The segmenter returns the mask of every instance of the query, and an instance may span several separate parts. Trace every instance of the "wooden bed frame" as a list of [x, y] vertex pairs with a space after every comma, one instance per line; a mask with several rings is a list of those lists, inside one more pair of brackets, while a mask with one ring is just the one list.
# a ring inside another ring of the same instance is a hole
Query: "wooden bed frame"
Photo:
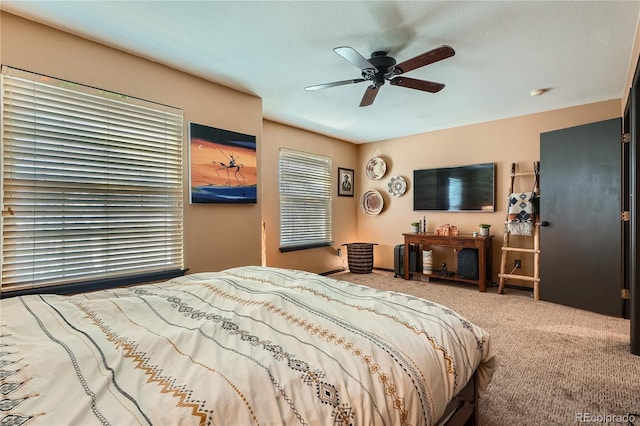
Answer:
[[447, 406], [445, 412], [441, 418], [436, 424], [438, 426], [476, 426], [479, 424], [478, 415], [478, 387], [477, 372], [461, 391], [458, 395], [455, 396]]

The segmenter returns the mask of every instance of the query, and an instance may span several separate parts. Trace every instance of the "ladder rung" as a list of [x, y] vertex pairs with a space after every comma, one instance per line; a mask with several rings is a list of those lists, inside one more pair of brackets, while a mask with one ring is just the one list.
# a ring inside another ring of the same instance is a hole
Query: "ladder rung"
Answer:
[[540, 253], [539, 249], [524, 248], [514, 247], [503, 246], [502, 249], [504, 251], [520, 252], [529, 253]]
[[510, 176], [516, 177], [519, 176], [535, 176], [535, 171], [525, 171], [527, 172], [522, 172], [510, 173]]
[[508, 274], [498, 274], [499, 278], [515, 279], [531, 281], [538, 282], [540, 281], [540, 279], [534, 277], [522, 275]]

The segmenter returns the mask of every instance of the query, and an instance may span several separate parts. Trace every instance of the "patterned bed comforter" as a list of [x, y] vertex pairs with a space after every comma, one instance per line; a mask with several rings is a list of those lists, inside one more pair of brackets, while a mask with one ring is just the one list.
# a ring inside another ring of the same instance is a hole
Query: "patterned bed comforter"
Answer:
[[399, 293], [385, 292], [304, 272], [274, 268], [242, 267], [214, 273], [194, 274], [155, 284], [69, 296], [43, 295], [8, 298], [1, 301], [0, 327], [0, 424], [86, 425], [97, 424], [126, 425], [146, 424], [163, 425], [195, 424], [208, 425], [298, 424], [303, 425], [430, 425], [440, 417], [447, 403], [478, 370], [481, 389], [487, 385], [495, 367], [488, 334], [445, 306]]

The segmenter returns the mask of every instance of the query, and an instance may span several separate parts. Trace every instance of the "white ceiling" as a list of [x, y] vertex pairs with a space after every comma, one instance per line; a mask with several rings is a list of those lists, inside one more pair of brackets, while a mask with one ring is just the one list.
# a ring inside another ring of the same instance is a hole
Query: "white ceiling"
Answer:
[[[623, 95], [640, 9], [640, 1], [20, 1], [2, 0], [1, 9], [167, 65], [262, 98], [264, 118], [358, 143], [369, 142], [618, 98]], [[302, 89], [306, 86], [361, 77], [359, 69], [332, 51], [335, 46], [351, 46], [367, 59], [373, 51], [383, 50], [400, 62], [445, 44], [452, 46], [456, 52], [454, 57], [405, 73], [409, 77], [445, 83], [447, 87], [435, 94], [384, 84], [372, 106], [359, 107], [367, 82], [309, 92]], [[540, 88], [550, 89], [541, 97], [530, 97], [529, 91]]]

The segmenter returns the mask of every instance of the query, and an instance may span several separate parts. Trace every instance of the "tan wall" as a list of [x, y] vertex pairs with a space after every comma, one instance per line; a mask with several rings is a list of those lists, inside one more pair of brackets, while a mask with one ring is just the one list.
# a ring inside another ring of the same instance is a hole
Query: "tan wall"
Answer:
[[[439, 225], [448, 224], [456, 225], [462, 233], [469, 234], [477, 229], [480, 222], [492, 224], [491, 234], [495, 236], [493, 240], [493, 276], [497, 279], [506, 214], [506, 199], [508, 192], [510, 164], [516, 162], [520, 171], [531, 170], [533, 162], [540, 159], [539, 144], [540, 133], [621, 116], [619, 99], [610, 101], [456, 128], [378, 142], [360, 146], [356, 179], [359, 187], [358, 196], [371, 187], [382, 193], [385, 201], [385, 207], [379, 215], [371, 217], [358, 210], [358, 238], [363, 241], [379, 243], [374, 250], [374, 267], [393, 269], [393, 246], [403, 242], [402, 232], [410, 232], [410, 222], [420, 220], [426, 214], [429, 232], [433, 232]], [[496, 211], [492, 213], [454, 213], [422, 211], [413, 212], [413, 189], [411, 185], [414, 169], [455, 166], [493, 161], [497, 166], [496, 197]], [[363, 172], [366, 162], [373, 157], [381, 157], [387, 161], [387, 173], [382, 180], [369, 180]], [[386, 187], [391, 176], [402, 175], [408, 182], [407, 192], [401, 197], [391, 197]], [[438, 265], [443, 261], [455, 266], [452, 250], [442, 250], [434, 254], [434, 264]], [[532, 264], [530, 255], [522, 255], [523, 271], [529, 273]], [[520, 191], [531, 190], [533, 183], [524, 177]], [[524, 241], [513, 240], [514, 245], [523, 245]]]
[[[409, 222], [427, 215], [430, 230], [443, 223], [456, 224], [465, 234], [475, 230], [479, 222], [491, 223], [494, 240], [494, 276], [498, 269], [509, 165], [516, 161], [523, 170], [539, 157], [539, 133], [620, 116], [620, 99], [595, 104], [361, 145], [356, 145], [262, 119], [261, 100], [114, 49], [2, 12], [0, 34], [0, 63], [135, 96], [184, 109], [185, 135], [189, 121], [257, 136], [258, 166], [258, 205], [188, 205], [188, 189], [184, 197], [185, 265], [192, 272], [221, 269], [244, 264], [260, 264], [264, 253], [267, 265], [323, 272], [346, 267], [346, 255], [337, 258], [335, 251], [341, 244], [356, 241], [376, 242], [375, 266], [393, 269], [393, 246], [402, 242], [401, 233], [409, 231]], [[356, 197], [333, 197], [333, 247], [285, 253], [279, 253], [278, 152], [281, 146], [333, 157], [334, 177], [339, 167], [355, 169]], [[493, 213], [436, 213], [412, 211], [412, 173], [414, 169], [468, 164], [494, 161], [498, 165], [497, 188], [497, 211]], [[364, 216], [359, 207], [359, 196], [368, 188], [378, 189], [385, 198], [385, 209], [376, 217]], [[382, 156], [388, 163], [387, 175], [381, 181], [370, 181], [364, 174], [365, 163], [373, 156]], [[400, 174], [409, 180], [408, 191], [404, 196], [392, 199], [386, 190], [389, 177]], [[188, 188], [187, 147], [185, 143], [185, 188]], [[266, 227], [266, 244], [263, 251], [261, 225], [263, 219]], [[523, 259], [524, 270], [531, 266]], [[443, 253], [447, 262], [450, 254]]]
[[[350, 143], [266, 121], [263, 128], [261, 99], [229, 89], [126, 53], [2, 12], [1, 19], [0, 60], [2, 64], [138, 97], [184, 109], [185, 148], [184, 152], [185, 174], [184, 221], [185, 243], [185, 266], [192, 273], [249, 264], [261, 264], [263, 251], [261, 225], [264, 216], [267, 233], [265, 253], [268, 265], [322, 272], [343, 268], [345, 260], [338, 257], [335, 250], [341, 243], [354, 241], [356, 233], [356, 199], [351, 197], [333, 197], [333, 234], [336, 244], [331, 247], [285, 253], [279, 253], [278, 152], [281, 146], [333, 157], [334, 174], [337, 178], [337, 167], [356, 168], [357, 147]], [[258, 163], [258, 205], [188, 204], [188, 126], [189, 122], [255, 135], [257, 139]]]
[[[318, 273], [346, 268], [346, 254], [341, 258], [336, 255], [336, 249], [344, 243], [356, 241], [356, 223], [357, 197], [337, 196], [337, 167], [357, 169], [357, 145], [265, 120], [263, 132], [265, 144], [263, 152], [263, 161], [266, 166], [262, 168], [263, 186], [262, 195], [266, 201], [263, 205], [263, 215], [266, 227], [266, 252], [267, 264], [271, 266], [305, 270]], [[331, 157], [334, 183], [332, 205], [332, 228], [334, 242], [333, 246], [299, 251], [280, 253], [279, 248], [278, 155], [281, 147], [288, 148]]]
[[[240, 93], [172, 69], [84, 39], [2, 12], [1, 19], [0, 60], [2, 64], [133, 96], [184, 109], [185, 141], [188, 134], [188, 121], [257, 136], [258, 157], [262, 149], [262, 104], [260, 98]], [[246, 264], [260, 264], [260, 228], [262, 199], [255, 205], [188, 205], [188, 144], [185, 143], [184, 159], [185, 165], [184, 229], [185, 237], [185, 266], [192, 272], [219, 269]], [[258, 178], [259, 188], [262, 181]]]

